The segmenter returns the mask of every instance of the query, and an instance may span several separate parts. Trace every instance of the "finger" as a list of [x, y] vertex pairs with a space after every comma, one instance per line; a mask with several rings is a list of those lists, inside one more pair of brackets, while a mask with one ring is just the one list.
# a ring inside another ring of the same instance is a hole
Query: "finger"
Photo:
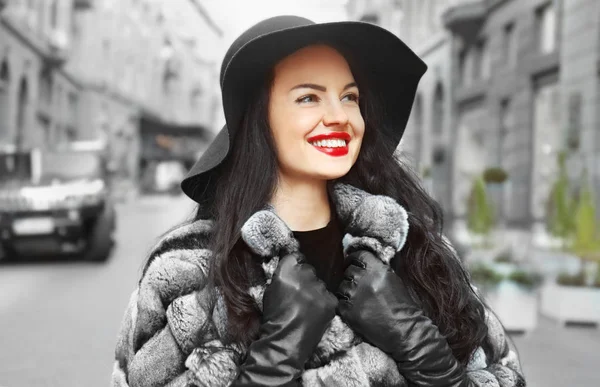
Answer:
[[362, 277], [365, 273], [365, 269], [362, 268], [354, 265], [349, 265], [344, 272], [344, 278], [347, 277], [351, 277], [357, 282], [359, 282]]
[[331, 303], [334, 304], [336, 309], [339, 302], [339, 299], [332, 293], [328, 291], [326, 291], [326, 297], [328, 297]]
[[303, 263], [299, 263], [297, 266], [298, 270], [303, 273], [309, 277], [317, 277], [317, 273], [315, 267], [310, 264], [305, 262]]
[[337, 311], [344, 321], [348, 321], [350, 316], [352, 315], [351, 311], [352, 311], [353, 304], [350, 300], [340, 299], [339, 300], [337, 308]]
[[295, 254], [289, 254], [284, 256], [280, 259], [277, 267], [276, 272], [284, 272], [288, 271], [297, 264], [297, 255]]
[[303, 264], [307, 262], [307, 261], [306, 257], [302, 254], [301, 253], [297, 253], [296, 256], [296, 260], [298, 264]]
[[338, 299], [340, 303], [345, 302], [350, 302], [350, 295], [341, 290], [338, 290], [335, 294], [336, 298]]
[[376, 255], [369, 251], [362, 250], [353, 256], [351, 261], [353, 265], [361, 267], [368, 271], [386, 270], [389, 266], [378, 258]]
[[353, 296], [356, 290], [357, 284], [357, 282], [354, 277], [350, 276], [345, 276], [340, 283], [340, 284], [338, 288], [338, 292], [345, 294], [351, 297]]

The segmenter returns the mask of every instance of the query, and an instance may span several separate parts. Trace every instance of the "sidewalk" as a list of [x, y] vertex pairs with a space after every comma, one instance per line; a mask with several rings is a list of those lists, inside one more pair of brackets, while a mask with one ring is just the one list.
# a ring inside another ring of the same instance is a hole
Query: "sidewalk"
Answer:
[[520, 356], [528, 387], [595, 387], [600, 386], [600, 327], [567, 325], [566, 327], [560, 325], [556, 322], [540, 315], [538, 327], [527, 335], [516, 335], [512, 337]]

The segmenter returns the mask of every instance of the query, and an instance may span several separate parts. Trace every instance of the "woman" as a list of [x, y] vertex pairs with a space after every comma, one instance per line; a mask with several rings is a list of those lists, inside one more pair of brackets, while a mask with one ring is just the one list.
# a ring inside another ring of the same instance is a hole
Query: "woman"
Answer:
[[302, 17], [282, 16], [263, 21], [242, 34], [232, 45], [224, 59], [220, 77], [226, 125], [182, 183], [183, 191], [199, 204], [196, 219], [168, 233], [152, 251], [137, 289], [132, 295], [118, 341], [113, 376], [114, 386], [421, 386], [525, 386], [518, 359], [507, 340], [501, 325], [476, 296], [458, 259], [442, 235], [441, 214], [436, 204], [421, 188], [416, 177], [393, 156], [405, 128], [418, 83], [427, 66], [394, 35], [374, 25], [355, 22], [316, 24]]

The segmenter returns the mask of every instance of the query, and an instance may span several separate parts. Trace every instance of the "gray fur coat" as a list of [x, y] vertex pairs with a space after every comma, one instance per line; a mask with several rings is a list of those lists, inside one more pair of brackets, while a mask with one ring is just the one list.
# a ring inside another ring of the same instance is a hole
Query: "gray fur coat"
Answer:
[[[226, 309], [218, 288], [205, 286], [212, 254], [207, 248], [212, 222], [208, 220], [199, 220], [181, 227], [167, 234], [151, 252], [152, 261], [130, 299], [118, 339], [112, 381], [114, 387], [133, 387], [228, 386], [236, 376], [245, 348], [235, 344], [225, 344], [227, 317]], [[394, 359], [362, 340], [336, 315], [302, 374], [302, 385], [311, 387], [324, 386], [407, 386], [407, 382], [398, 371]], [[344, 250], [357, 245], [368, 247], [386, 264], [404, 244], [409, 227], [405, 210], [391, 198], [372, 195], [350, 186], [338, 184], [334, 189], [333, 199], [339, 218], [345, 226]], [[466, 369], [473, 386], [488, 387], [510, 387], [525, 386], [517, 354], [507, 338], [502, 326], [493, 313], [487, 311], [489, 349], [478, 348]], [[261, 307], [262, 295], [278, 262], [278, 257], [299, 247], [292, 233], [272, 211], [264, 210], [253, 215], [242, 228], [242, 236], [247, 245], [259, 256], [265, 257], [262, 267], [265, 281], [249, 291]]]

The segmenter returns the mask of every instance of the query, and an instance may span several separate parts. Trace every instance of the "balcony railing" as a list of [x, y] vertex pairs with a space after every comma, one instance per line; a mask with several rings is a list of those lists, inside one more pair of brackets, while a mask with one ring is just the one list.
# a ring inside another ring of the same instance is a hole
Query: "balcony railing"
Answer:
[[57, 30], [49, 34], [48, 39], [48, 48], [45, 53], [43, 57], [49, 66], [53, 67], [62, 65], [67, 59], [68, 55], [68, 51], [69, 45], [68, 38], [64, 32]]
[[94, 4], [94, 1], [92, 0], [74, 0], [74, 1], [73, 5], [76, 10], [86, 10], [92, 8]]
[[450, 31], [460, 36], [467, 37], [476, 36], [477, 33], [482, 25], [487, 13], [488, 6], [485, 0], [481, 0], [459, 4], [446, 9], [442, 16], [444, 26]]

